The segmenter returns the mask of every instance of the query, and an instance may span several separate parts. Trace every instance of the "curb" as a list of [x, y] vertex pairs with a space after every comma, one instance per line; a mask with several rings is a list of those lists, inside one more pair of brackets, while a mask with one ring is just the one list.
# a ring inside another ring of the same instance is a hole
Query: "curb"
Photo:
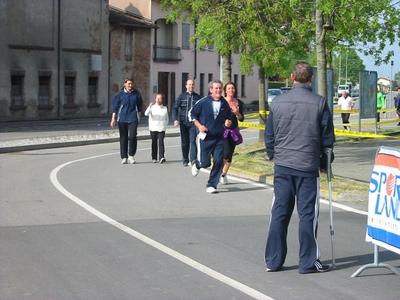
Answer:
[[[273, 187], [273, 180], [274, 178], [272, 173], [262, 174], [253, 173], [248, 171], [241, 171], [232, 167], [231, 167], [229, 171], [229, 175], [230, 174], [237, 177], [254, 181], [266, 184]], [[340, 193], [332, 192], [332, 200], [340, 202], [368, 202], [368, 193], [364, 194]], [[320, 197], [324, 199], [329, 199], [329, 190], [325, 189], [320, 189]]]
[[[114, 137], [112, 138], [93, 139], [87, 140], [82, 140], [61, 142], [49, 143], [38, 144], [34, 144], [18, 146], [4, 147], [0, 147], [0, 154], [19, 152], [26, 151], [41, 150], [45, 149], [58, 148], [70, 147], [90, 145], [99, 144], [112, 143], [119, 142], [119, 137]], [[138, 132], [137, 140], [143, 140], [150, 139], [150, 134], [145, 134]], [[166, 133], [165, 137], [174, 137], [179, 136], [179, 132], [174, 132], [170, 133]], [[82, 134], [76, 136], [82, 137]], [[73, 137], [72, 135], [68, 137]]]

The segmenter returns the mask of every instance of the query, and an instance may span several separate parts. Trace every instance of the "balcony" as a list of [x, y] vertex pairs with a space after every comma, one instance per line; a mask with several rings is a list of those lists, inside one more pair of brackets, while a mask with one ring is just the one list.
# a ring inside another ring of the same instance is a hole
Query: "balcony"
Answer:
[[156, 62], [167, 62], [165, 63], [172, 62], [178, 62], [182, 60], [181, 55], [181, 47], [169, 46], [154, 45], [153, 48], [154, 52], [153, 61]]

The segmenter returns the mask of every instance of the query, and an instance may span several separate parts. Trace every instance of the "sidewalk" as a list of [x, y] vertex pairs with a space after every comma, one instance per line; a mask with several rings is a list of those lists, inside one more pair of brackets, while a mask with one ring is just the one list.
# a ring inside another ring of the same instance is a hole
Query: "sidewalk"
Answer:
[[[0, 153], [5, 153], [22, 151], [75, 146], [102, 143], [110, 143], [119, 141], [118, 127], [110, 128], [110, 118], [94, 118], [92, 119], [79, 119], [36, 121], [30, 121], [2, 123], [0, 127]], [[147, 117], [142, 117], [141, 121], [138, 128], [138, 139], [146, 139], [150, 137], [148, 126]], [[169, 124], [166, 136], [175, 136], [179, 135], [179, 128]]]

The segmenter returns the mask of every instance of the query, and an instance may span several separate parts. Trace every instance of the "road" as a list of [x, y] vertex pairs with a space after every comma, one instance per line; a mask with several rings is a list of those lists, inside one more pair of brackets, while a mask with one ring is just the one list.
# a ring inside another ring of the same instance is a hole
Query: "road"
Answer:
[[[204, 192], [208, 174], [202, 171], [196, 178], [192, 177], [189, 168], [181, 167], [179, 137], [166, 138], [167, 162], [163, 165], [151, 163], [149, 140], [139, 141], [136, 165], [120, 165], [119, 143], [113, 143], [2, 154], [1, 164], [0, 235], [0, 299], [200, 299], [398, 299], [398, 277], [385, 268], [365, 270], [357, 279], [349, 277], [363, 265], [373, 262], [373, 245], [365, 242], [366, 220], [365, 211], [346, 206], [335, 207], [335, 227], [334, 244], [336, 269], [324, 274], [299, 275], [298, 268], [297, 214], [293, 216], [288, 236], [289, 250], [284, 271], [273, 273], [266, 273], [263, 258], [273, 189], [266, 185], [230, 177], [231, 185], [219, 187], [219, 194], [211, 195]], [[319, 241], [325, 263], [331, 263], [331, 237], [329, 233], [329, 208], [326, 201], [321, 202]], [[381, 248], [379, 260], [400, 268], [400, 256]], [[247, 142], [256, 142], [258, 132], [247, 128], [243, 133]]]

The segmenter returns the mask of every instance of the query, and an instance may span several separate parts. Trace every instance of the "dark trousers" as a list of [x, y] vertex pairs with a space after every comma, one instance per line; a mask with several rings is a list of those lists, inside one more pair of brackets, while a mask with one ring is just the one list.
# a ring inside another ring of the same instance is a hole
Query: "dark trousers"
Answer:
[[225, 160], [230, 163], [232, 162], [232, 159], [236, 145], [235, 140], [234, 142], [230, 134], [225, 138], [224, 139], [224, 160]]
[[206, 168], [211, 166], [211, 156], [213, 159], [213, 164], [212, 168], [210, 172], [209, 179], [207, 183], [207, 187], [212, 187], [217, 188], [222, 171], [224, 163], [223, 159], [224, 145], [224, 139], [222, 135], [221, 136], [209, 138], [208, 136], [203, 140], [197, 137], [196, 140], [198, 153], [198, 157], [195, 161], [196, 165], [198, 169], [202, 168]]
[[129, 156], [133, 156], [136, 154], [137, 148], [137, 133], [138, 123], [137, 121], [135, 122], [128, 123], [118, 122], [119, 133], [120, 137], [120, 152], [121, 158], [128, 158], [128, 148], [129, 150]]
[[183, 163], [187, 163], [191, 162], [196, 159], [197, 153], [196, 139], [197, 131], [196, 133], [196, 128], [193, 123], [188, 123], [180, 122], [180, 131], [181, 141], [182, 157]]
[[[380, 113], [377, 111], [376, 116], [376, 122], [380, 122]], [[381, 110], [380, 109], [382, 108], [378, 107], [377, 106], [377, 110]]]
[[274, 193], [268, 235], [265, 254], [265, 261], [268, 268], [272, 270], [280, 270], [285, 262], [287, 251], [287, 237], [288, 227], [295, 204], [295, 200], [297, 197], [297, 208], [299, 220], [299, 224], [298, 235], [300, 243], [299, 256], [299, 273], [307, 273], [313, 270], [315, 261], [320, 258], [320, 254], [317, 242], [317, 233], [319, 210], [319, 177], [303, 177], [291, 175], [274, 173]]
[[[342, 122], [343, 124], [347, 124], [351, 123], [349, 121], [350, 113], [341, 113]], [[347, 126], [344, 126], [344, 129], [347, 129]]]
[[165, 147], [164, 145], [165, 131], [160, 132], [158, 131], [150, 131], [151, 139], [152, 143], [151, 144], [151, 153], [152, 159], [158, 160], [157, 159], [157, 153], [158, 155], [159, 160], [160, 159], [165, 157]]

